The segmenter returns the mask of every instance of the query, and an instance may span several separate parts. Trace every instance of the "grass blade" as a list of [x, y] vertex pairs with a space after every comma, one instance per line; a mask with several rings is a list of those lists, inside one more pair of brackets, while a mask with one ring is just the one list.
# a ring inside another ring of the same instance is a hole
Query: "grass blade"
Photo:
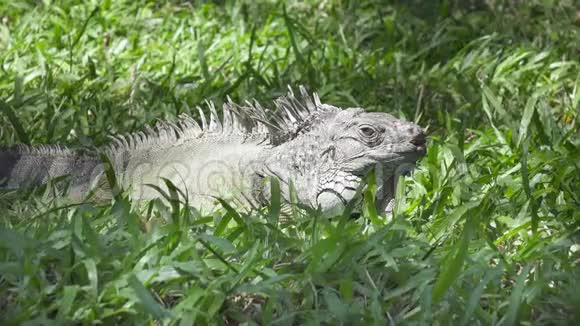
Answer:
[[19, 142], [26, 144], [30, 144], [29, 138], [26, 132], [21, 123], [14, 112], [9, 105], [4, 102], [5, 101], [0, 100], [0, 111], [4, 112], [4, 113], [12, 125], [17, 134]]
[[535, 107], [538, 97], [534, 95], [534, 96], [530, 97], [525, 106], [524, 112], [521, 120], [519, 129], [517, 146], [519, 146], [522, 142], [523, 139], [527, 136], [530, 123], [533, 117], [535, 111]]
[[279, 180], [274, 177], [270, 177], [270, 193], [271, 191], [270, 203], [269, 222], [274, 225], [277, 225], [279, 221], [281, 208], [281, 192]]
[[128, 283], [129, 287], [133, 290], [137, 300], [142, 305], [146, 312], [156, 319], [160, 320], [169, 317], [169, 313], [155, 300], [151, 294], [145, 287], [137, 278], [133, 273], [128, 279]]
[[524, 267], [518, 276], [514, 287], [510, 296], [509, 301], [508, 310], [504, 319], [502, 325], [508, 325], [510, 326], [518, 324], [519, 314], [521, 304], [524, 302], [523, 294], [526, 284], [527, 278], [532, 266], [530, 265]]
[[468, 218], [464, 228], [463, 235], [461, 239], [448, 254], [443, 263], [441, 272], [437, 279], [433, 288], [433, 302], [436, 303], [440, 301], [445, 293], [458, 277], [461, 271], [468, 252], [469, 242], [477, 218], [471, 217]]

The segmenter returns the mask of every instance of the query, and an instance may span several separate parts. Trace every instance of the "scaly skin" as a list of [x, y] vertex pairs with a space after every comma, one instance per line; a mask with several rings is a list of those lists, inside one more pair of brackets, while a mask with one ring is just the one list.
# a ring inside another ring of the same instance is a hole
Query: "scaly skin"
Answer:
[[320, 206], [325, 213], [332, 215], [340, 212], [353, 197], [363, 177], [373, 168], [377, 171], [379, 188], [378, 208], [384, 209], [392, 197], [394, 176], [399, 170], [415, 163], [425, 153], [425, 136], [421, 128], [412, 123], [403, 121], [385, 113], [367, 112], [360, 108], [341, 109], [320, 102], [316, 95], [310, 97], [302, 88], [298, 97], [291, 93], [275, 101], [275, 111], [266, 110], [256, 103], [243, 107], [228, 101], [224, 106], [224, 117], [221, 123], [212, 104], [209, 124], [201, 113], [202, 127], [189, 116], [181, 116], [177, 123], [159, 122], [154, 129], [149, 128], [142, 132], [113, 138], [112, 144], [99, 148], [76, 150], [52, 146], [29, 147], [21, 145], [0, 151], [0, 189], [15, 189], [43, 184], [56, 177], [66, 177], [68, 185], [65, 195], [74, 200], [85, 200], [90, 193], [93, 199], [109, 199], [112, 193], [106, 179], [102, 155], [109, 157], [118, 182], [135, 200], [161, 197], [160, 191], [151, 185], [166, 189], [164, 178], [169, 180], [182, 191], [191, 205], [203, 208], [211, 208], [217, 197], [248, 201], [252, 204], [260, 204], [269, 198], [268, 183], [263, 179], [276, 176], [282, 183], [283, 197], [288, 200], [287, 184], [292, 182], [301, 201], [316, 207]]

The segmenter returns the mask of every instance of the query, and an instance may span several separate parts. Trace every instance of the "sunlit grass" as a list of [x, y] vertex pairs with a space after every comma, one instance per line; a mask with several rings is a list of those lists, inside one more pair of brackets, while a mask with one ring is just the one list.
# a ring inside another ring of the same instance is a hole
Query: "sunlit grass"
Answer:
[[429, 150], [413, 175], [400, 185], [396, 216], [391, 219], [363, 216], [357, 220], [342, 218], [327, 220], [306, 209], [294, 209], [290, 222], [282, 221], [277, 202], [259, 212], [234, 211], [226, 201], [223, 209], [208, 216], [182, 204], [134, 203], [119, 195], [112, 203], [72, 205], [37, 194], [0, 193], [0, 318], [15, 325], [27, 321], [134, 323], [156, 320], [187, 325], [251, 321], [260, 324], [378, 324], [403, 322], [433, 324], [574, 324], [580, 320], [579, 145], [577, 121], [580, 99], [579, 27], [578, 12], [571, 1], [542, 2], [495, 1], [493, 6], [475, 8], [453, 1], [388, 4], [377, 1], [276, 2], [174, 3], [163, 5], [143, 1], [41, 2], [14, 1], [0, 3], [0, 138], [3, 145], [18, 143], [61, 143], [87, 146], [102, 144], [110, 134], [133, 131], [160, 118], [172, 118], [209, 99], [219, 103], [228, 95], [235, 99], [270, 99], [285, 92], [287, 85], [304, 84], [317, 91], [325, 102], [389, 112], [428, 128]]

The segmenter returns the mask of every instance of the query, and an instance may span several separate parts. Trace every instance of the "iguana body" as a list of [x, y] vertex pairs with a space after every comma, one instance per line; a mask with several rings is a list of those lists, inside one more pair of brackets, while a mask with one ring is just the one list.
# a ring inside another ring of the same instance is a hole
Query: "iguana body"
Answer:
[[103, 154], [109, 158], [118, 182], [122, 188], [130, 189], [133, 199], [149, 199], [161, 196], [158, 187], [164, 189], [164, 179], [168, 179], [184, 193], [192, 206], [210, 207], [217, 197], [244, 199], [253, 204], [260, 203], [269, 196], [264, 177], [277, 177], [282, 183], [283, 196], [288, 199], [288, 184], [292, 182], [300, 200], [330, 213], [336, 213], [352, 198], [362, 178], [373, 168], [379, 168], [383, 187], [378, 201], [383, 207], [392, 195], [392, 177], [401, 166], [412, 164], [424, 154], [425, 139], [421, 128], [385, 113], [370, 113], [358, 108], [341, 109], [321, 103], [316, 95], [310, 96], [302, 89], [299, 97], [291, 93], [275, 101], [276, 112], [264, 110], [257, 102], [241, 106], [231, 102], [225, 103], [221, 122], [212, 103], [209, 123], [201, 112], [201, 126], [191, 117], [184, 115], [175, 123], [159, 122], [156, 126], [137, 133], [113, 138], [112, 144], [96, 149], [75, 150], [53, 146], [30, 147], [21, 145], [0, 151], [0, 188], [13, 189], [43, 184], [55, 177], [68, 176], [68, 196], [81, 201], [92, 192], [97, 199], [105, 199], [111, 196], [102, 159]]

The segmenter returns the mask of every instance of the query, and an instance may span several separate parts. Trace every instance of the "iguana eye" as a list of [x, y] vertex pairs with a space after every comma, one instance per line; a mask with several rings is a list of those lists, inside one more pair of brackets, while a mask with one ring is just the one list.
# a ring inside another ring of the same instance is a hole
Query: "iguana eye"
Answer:
[[380, 144], [382, 140], [382, 133], [375, 127], [371, 125], [367, 124], [363, 124], [358, 127], [358, 130], [361, 138], [360, 140], [364, 142], [367, 146], [375, 146]]
[[367, 138], [373, 139], [374, 138], [378, 135], [378, 132], [372, 127], [368, 125], [363, 125], [359, 127], [360, 134]]

